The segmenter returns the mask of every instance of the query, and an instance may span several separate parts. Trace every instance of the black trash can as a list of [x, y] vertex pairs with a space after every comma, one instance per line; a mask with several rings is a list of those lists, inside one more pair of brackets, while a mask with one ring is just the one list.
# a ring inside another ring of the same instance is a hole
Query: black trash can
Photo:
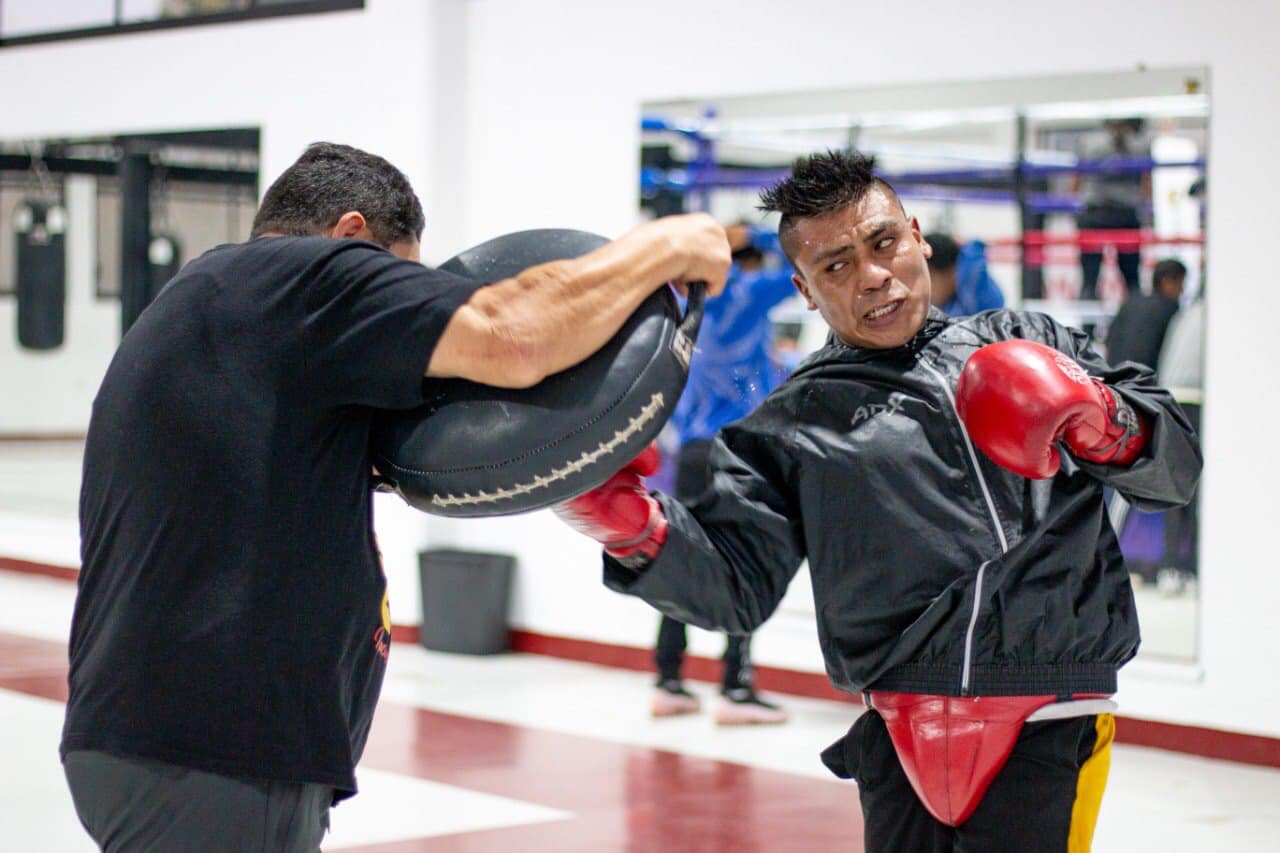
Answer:
[[507, 617], [515, 558], [510, 555], [450, 549], [433, 549], [419, 553], [422, 612], [421, 646], [436, 651], [481, 655], [503, 652], [509, 648]]

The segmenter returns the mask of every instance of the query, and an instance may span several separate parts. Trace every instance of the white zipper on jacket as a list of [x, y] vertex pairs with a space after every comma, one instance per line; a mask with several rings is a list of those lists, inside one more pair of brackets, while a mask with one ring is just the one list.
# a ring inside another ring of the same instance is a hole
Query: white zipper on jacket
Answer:
[[[989, 487], [981, 471], [976, 451], [962, 419], [960, 418], [953, 393], [945, 377], [921, 357], [918, 363], [936, 377], [945, 393], [960, 429], [975, 474], [980, 486], [998, 538], [1002, 553], [1008, 553], [1009, 547]], [[976, 576], [972, 611], [965, 637], [961, 689], [962, 694], [966, 694], [969, 688], [971, 671], [973, 638], [977, 620], [985, 570], [991, 561], [987, 560], [980, 565]]]

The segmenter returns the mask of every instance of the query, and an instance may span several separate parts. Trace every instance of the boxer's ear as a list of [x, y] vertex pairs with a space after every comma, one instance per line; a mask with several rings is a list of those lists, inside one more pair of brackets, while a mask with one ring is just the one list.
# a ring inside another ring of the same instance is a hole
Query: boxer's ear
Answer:
[[804, 299], [809, 310], [816, 310], [816, 305], [811, 297], [807, 284], [799, 274], [793, 274], [792, 279], [793, 284]]

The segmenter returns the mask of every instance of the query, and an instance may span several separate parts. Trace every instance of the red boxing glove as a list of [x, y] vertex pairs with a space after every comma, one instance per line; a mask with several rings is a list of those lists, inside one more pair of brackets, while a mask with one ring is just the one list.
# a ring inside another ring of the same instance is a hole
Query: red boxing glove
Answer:
[[1014, 339], [983, 346], [967, 360], [956, 386], [956, 408], [974, 443], [996, 463], [1022, 476], [1034, 479], [1052, 478], [1059, 470], [1060, 456], [1055, 444], [1061, 440], [1074, 456], [1096, 463], [1124, 465], [1136, 459], [1146, 442], [1147, 429], [1131, 406], [1100, 381], [1088, 375], [1078, 363], [1056, 349], [1031, 341]]
[[652, 444], [634, 460], [603, 484], [588, 492], [554, 507], [553, 511], [570, 526], [604, 545], [606, 553], [629, 567], [640, 567], [655, 558], [666, 540], [668, 527], [661, 506], [646, 490], [642, 478], [657, 472], [659, 465], [659, 453]]

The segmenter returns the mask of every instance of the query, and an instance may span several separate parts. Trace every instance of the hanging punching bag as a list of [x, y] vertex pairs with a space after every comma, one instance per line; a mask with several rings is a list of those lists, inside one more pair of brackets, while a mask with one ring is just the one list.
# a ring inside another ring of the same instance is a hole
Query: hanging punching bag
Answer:
[[147, 304], [153, 301], [162, 289], [178, 272], [182, 265], [181, 243], [169, 233], [154, 233], [148, 247], [148, 291]]
[[20, 346], [34, 350], [49, 350], [61, 346], [64, 340], [66, 285], [66, 255], [65, 234], [67, 222], [66, 210], [60, 204], [44, 201], [24, 200], [14, 212], [16, 257], [17, 335]]

